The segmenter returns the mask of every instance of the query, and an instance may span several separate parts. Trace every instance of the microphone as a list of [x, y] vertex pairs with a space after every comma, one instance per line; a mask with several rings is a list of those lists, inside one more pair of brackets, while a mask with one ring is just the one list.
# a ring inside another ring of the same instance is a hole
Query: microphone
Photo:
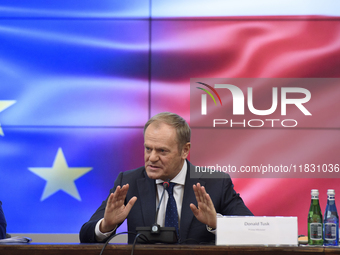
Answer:
[[164, 196], [165, 191], [169, 186], [170, 180], [163, 182], [163, 191], [161, 197], [159, 201], [159, 203], [156, 209], [155, 222], [152, 226], [151, 230], [152, 232], [153, 233], [159, 233], [160, 226], [159, 225], [158, 223], [157, 225], [157, 220], [160, 207], [162, 200]]
[[178, 241], [177, 235], [175, 227], [160, 227], [160, 226], [157, 222], [158, 215], [160, 206], [164, 196], [165, 191], [169, 186], [170, 180], [166, 180], [168, 181], [163, 182], [163, 191], [157, 207], [156, 209], [155, 222], [151, 227], [137, 227], [136, 230], [138, 234], [142, 234], [147, 240], [140, 238], [136, 241], [139, 243], [169, 243], [169, 244], [173, 243], [177, 243]]

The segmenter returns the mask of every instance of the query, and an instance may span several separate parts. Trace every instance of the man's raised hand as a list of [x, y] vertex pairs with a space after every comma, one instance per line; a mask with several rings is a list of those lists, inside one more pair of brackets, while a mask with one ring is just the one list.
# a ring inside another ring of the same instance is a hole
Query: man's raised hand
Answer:
[[206, 191], [204, 187], [199, 184], [201, 183], [197, 183], [197, 185], [193, 185], [193, 189], [195, 194], [198, 206], [198, 208], [193, 204], [191, 202], [190, 207], [194, 215], [198, 220], [204, 224], [205, 224], [214, 229], [216, 228], [216, 220], [217, 222], [216, 215], [216, 211], [212, 201], [209, 195]]
[[124, 202], [129, 188], [129, 184], [126, 184], [121, 187], [118, 185], [114, 193], [111, 193], [107, 202], [106, 209], [105, 208], [104, 218], [100, 225], [100, 231], [103, 233], [109, 232], [116, 228], [118, 224], [122, 223], [128, 215], [132, 207], [135, 203], [137, 199], [135, 196], [131, 198], [129, 202], [125, 206]]

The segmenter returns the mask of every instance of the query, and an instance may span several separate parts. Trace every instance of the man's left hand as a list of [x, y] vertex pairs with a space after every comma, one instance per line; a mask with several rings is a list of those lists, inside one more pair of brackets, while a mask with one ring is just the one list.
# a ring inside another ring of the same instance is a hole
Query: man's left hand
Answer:
[[200, 185], [200, 183], [195, 184], [197, 185], [193, 185], [193, 189], [195, 194], [198, 205], [198, 208], [193, 204], [191, 202], [190, 207], [194, 215], [198, 220], [204, 224], [205, 224], [213, 229], [216, 229], [216, 211], [212, 201], [209, 195], [206, 191], [204, 187]]

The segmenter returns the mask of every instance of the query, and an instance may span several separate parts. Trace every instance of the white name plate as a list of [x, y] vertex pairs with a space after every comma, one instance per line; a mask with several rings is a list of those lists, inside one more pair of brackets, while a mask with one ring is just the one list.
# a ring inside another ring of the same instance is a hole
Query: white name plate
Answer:
[[216, 245], [274, 245], [276, 246], [281, 245], [298, 246], [298, 232], [297, 217], [275, 217], [243, 216], [225, 216], [217, 218], [216, 241]]

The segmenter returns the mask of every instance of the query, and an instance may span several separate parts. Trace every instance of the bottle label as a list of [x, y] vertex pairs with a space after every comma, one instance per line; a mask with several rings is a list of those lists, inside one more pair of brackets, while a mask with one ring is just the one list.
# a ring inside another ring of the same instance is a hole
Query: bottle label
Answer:
[[322, 238], [322, 224], [320, 223], [310, 223], [310, 239], [313, 240], [321, 240]]
[[336, 240], [336, 229], [337, 225], [333, 223], [327, 223], [323, 224], [325, 225], [325, 230], [324, 228], [325, 234], [325, 240]]

